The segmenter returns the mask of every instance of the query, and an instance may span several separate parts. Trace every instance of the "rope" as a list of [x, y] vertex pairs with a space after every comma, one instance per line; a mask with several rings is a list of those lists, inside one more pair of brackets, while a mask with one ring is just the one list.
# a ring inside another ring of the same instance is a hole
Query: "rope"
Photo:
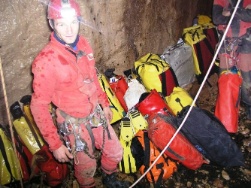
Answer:
[[[2, 83], [2, 86], [4, 97], [6, 109], [8, 121], [10, 129], [12, 143], [13, 145], [14, 153], [15, 153], [17, 158], [18, 158], [17, 156], [17, 152], [15, 143], [13, 130], [12, 128], [12, 124], [10, 116], [8, 101], [6, 91], [4, 77], [3, 73], [1, 57], [0, 58], [0, 71]], [[22, 172], [21, 168], [20, 163], [18, 163], [19, 169], [20, 174], [19, 174], [20, 176], [18, 177], [20, 180], [21, 187], [23, 188], [22, 176]]]
[[175, 133], [166, 146], [161, 152], [157, 158], [155, 159], [151, 165], [139, 179], [135, 182], [128, 188], [132, 188], [147, 174], [163, 154], [170, 145], [183, 126], [189, 115], [192, 109], [192, 108], [195, 104], [202, 89], [206, 81], [213, 66], [218, 54], [224, 40], [225, 40], [226, 36], [227, 33], [234, 17], [238, 7], [241, 1], [242, 0], [238, 0], [228, 24], [221, 40], [218, 47], [212, 60], [209, 68], [205, 76], [193, 101], [186, 115], [178, 129], [177, 129]]

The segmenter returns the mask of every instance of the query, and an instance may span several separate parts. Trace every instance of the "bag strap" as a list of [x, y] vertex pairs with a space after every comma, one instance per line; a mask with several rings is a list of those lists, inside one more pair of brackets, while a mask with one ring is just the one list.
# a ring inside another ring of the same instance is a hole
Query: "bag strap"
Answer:
[[[144, 141], [145, 148], [144, 149], [144, 163], [145, 169], [144, 167], [144, 172], [149, 168], [150, 160], [150, 141], [147, 135], [148, 133], [145, 131], [143, 131]], [[150, 170], [150, 172], [152, 180], [153, 182], [154, 180], [153, 176], [152, 174]]]
[[[198, 63], [199, 63], [201, 68], [204, 69], [203, 63], [203, 59], [202, 52], [199, 46], [197, 46], [199, 47], [195, 49], [197, 49]], [[207, 38], [206, 37], [203, 41], [207, 47], [207, 49], [211, 52], [209, 53], [214, 54], [214, 50], [211, 45]], [[196, 45], [196, 46], [200, 44], [198, 43], [194, 45]], [[203, 71], [201, 70], [200, 70], [201, 72]]]
[[[148, 61], [144, 62], [136, 68], [136, 71], [138, 75], [139, 73], [138, 74], [139, 67], [143, 67], [146, 65], [144, 64], [151, 65], [155, 66], [155, 67], [157, 71], [158, 72], [159, 72], [159, 68], [158, 65], [154, 64], [155, 63], [147, 62]], [[155, 60], [155, 59], [154, 58], [154, 60]]]
[[237, 108], [239, 106], [241, 98], [241, 87], [239, 87], [238, 97], [238, 101], [237, 99], [235, 106]]
[[[102, 86], [103, 87], [108, 99], [112, 106], [112, 108], [114, 108], [118, 113], [118, 111], [117, 107], [113, 104], [110, 98], [109, 98], [105, 89], [105, 84], [102, 78], [100, 79]], [[109, 92], [113, 95], [113, 93], [110, 88], [108, 88]]]
[[169, 79], [168, 81], [166, 75], [168, 72], [166, 71], [170, 71], [171, 74], [175, 84], [177, 86], [179, 85], [178, 82], [177, 78], [172, 68], [170, 67], [169, 69], [164, 72], [160, 74], [161, 80], [162, 94], [165, 96], [167, 96], [171, 94], [167, 92], [167, 86], [169, 82], [170, 84]]
[[156, 164], [156, 168], [161, 170], [161, 172], [159, 176], [157, 181], [156, 182], [154, 186], [155, 188], [159, 188], [161, 185], [163, 178], [164, 172], [164, 168], [163, 170], [164, 164], [162, 163], [158, 163], [160, 164]]
[[1, 135], [0, 137], [0, 147], [3, 158], [5, 162], [5, 165], [11, 177], [11, 183], [14, 179], [15, 181], [15, 179], [12, 173], [10, 164], [8, 160], [4, 145]]
[[144, 65], [144, 64], [151, 65], [155, 66], [158, 73], [160, 71], [158, 65], [155, 63], [150, 62], [153, 60], [159, 62], [163, 68], [168, 66], [169, 65], [165, 65], [163, 60], [161, 60], [160, 56], [159, 59], [155, 58], [150, 58], [154, 55], [152, 54], [150, 54], [147, 58], [145, 62], [142, 62], [142, 65], [139, 65], [137, 68], [136, 66], [136, 71], [138, 74], [138, 70], [140, 66], [145, 66]]
[[[144, 142], [145, 146], [144, 155], [144, 164], [145, 168], [144, 171], [146, 171], [149, 167], [150, 161], [151, 163], [150, 156], [150, 138], [149, 140], [147, 131], [144, 131]], [[156, 164], [156, 168], [159, 169], [161, 169], [161, 172], [156, 182], [153, 175], [153, 174], [151, 170], [149, 171], [152, 181], [154, 184], [154, 188], [159, 188], [161, 184], [163, 178], [164, 172], [164, 168], [163, 170], [164, 164], [162, 163], [158, 163], [160, 164]]]
[[25, 119], [32, 133], [32, 134], [34, 137], [40, 149], [42, 148], [42, 144], [40, 142], [37, 134], [29, 119], [25, 116], [24, 117]]
[[22, 143], [16, 131], [14, 129], [13, 133], [16, 140], [17, 141], [16, 148], [18, 152], [24, 160], [26, 166], [29, 174], [31, 173], [31, 169], [30, 167], [28, 158], [23, 151], [22, 147]]
[[[210, 30], [214, 31], [213, 32], [214, 40], [217, 41], [218, 41], [218, 36], [216, 28], [212, 27], [214, 28], [210, 28]], [[209, 36], [208, 31], [209, 29], [203, 29], [204, 34], [208, 37], [212, 39], [210, 35]]]

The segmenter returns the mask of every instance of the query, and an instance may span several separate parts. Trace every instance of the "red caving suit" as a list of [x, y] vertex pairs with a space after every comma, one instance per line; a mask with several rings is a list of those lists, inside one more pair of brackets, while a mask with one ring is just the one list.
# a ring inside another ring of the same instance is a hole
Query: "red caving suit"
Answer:
[[[77, 49], [76, 51], [59, 42], [54, 36], [52, 32], [50, 41], [35, 59], [32, 65], [32, 73], [34, 74], [33, 87], [34, 92], [32, 96], [31, 109], [33, 115], [36, 123], [40, 130], [45, 140], [49, 145], [50, 150], [56, 150], [63, 144], [57, 131], [57, 128], [54, 124], [49, 110], [49, 106], [51, 102], [59, 109], [71, 116], [77, 118], [83, 118], [89, 116], [94, 110], [97, 105], [100, 104], [104, 107], [110, 106], [106, 95], [101, 89], [96, 72], [95, 63], [92, 50], [86, 39], [80, 36], [77, 45]], [[101, 149], [104, 140], [105, 145], [104, 146], [101, 158], [101, 168], [108, 174], [117, 169], [117, 165], [121, 159], [123, 151], [117, 136], [109, 123], [108, 128], [110, 133], [111, 139], [107, 139], [109, 135], [105, 134], [105, 139], [103, 139], [103, 130], [102, 126], [92, 129], [95, 140], [95, 144], [96, 148]], [[92, 159], [83, 152], [77, 152], [78, 164], [74, 165], [75, 171], [75, 175], [81, 187], [91, 187], [95, 185], [93, 177], [96, 169], [96, 160]], [[90, 136], [84, 125], [81, 125], [81, 136], [87, 143], [91, 153], [92, 149]], [[71, 146], [74, 143], [74, 135], [70, 135]], [[61, 123], [65, 120], [58, 116], [57, 123]]]

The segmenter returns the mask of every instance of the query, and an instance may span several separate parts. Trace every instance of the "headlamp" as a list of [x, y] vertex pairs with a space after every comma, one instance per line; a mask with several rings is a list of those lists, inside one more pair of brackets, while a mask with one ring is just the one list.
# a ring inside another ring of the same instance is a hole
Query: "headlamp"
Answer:
[[73, 8], [67, 7], [69, 8], [62, 8], [60, 12], [62, 17], [63, 18], [72, 17], [77, 15], [75, 10]]
[[61, 3], [62, 7], [60, 11], [60, 13], [62, 17], [63, 18], [72, 17], [77, 15], [77, 14], [74, 8], [72, 8], [69, 2], [69, 0], [62, 0]]

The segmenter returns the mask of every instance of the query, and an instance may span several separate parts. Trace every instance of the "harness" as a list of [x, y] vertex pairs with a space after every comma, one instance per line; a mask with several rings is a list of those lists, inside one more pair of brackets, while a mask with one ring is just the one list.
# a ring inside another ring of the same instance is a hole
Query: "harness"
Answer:
[[[101, 154], [103, 150], [105, 142], [105, 131], [107, 131], [108, 137], [108, 139], [111, 139], [110, 133], [108, 129], [108, 125], [103, 111], [99, 104], [98, 104], [93, 113], [92, 113], [88, 116], [84, 118], [76, 118], [69, 115], [64, 112], [65, 111], [60, 110], [60, 114], [64, 117], [65, 121], [63, 123], [59, 124], [58, 125], [58, 130], [64, 141], [66, 146], [69, 150], [71, 152], [73, 152], [74, 157], [75, 161], [75, 164], [78, 164], [78, 160], [76, 157], [76, 153], [82, 151], [91, 158], [94, 159], [98, 158]], [[102, 147], [100, 151], [101, 152], [96, 152], [94, 135], [93, 134], [92, 129], [100, 126], [104, 127], [103, 128], [103, 140]], [[90, 153], [86, 141], [82, 138], [80, 136], [81, 130], [81, 126], [85, 126], [90, 136], [92, 143], [93, 154]], [[71, 134], [73, 134], [75, 139], [75, 145], [71, 146], [69, 136]]]
[[236, 66], [237, 62], [239, 61], [238, 57], [239, 51], [238, 47], [241, 45], [241, 38], [228, 38], [230, 39], [225, 39], [224, 42], [224, 51], [226, 55], [226, 59], [227, 57], [229, 58], [229, 62], [228, 62], [230, 66]]

